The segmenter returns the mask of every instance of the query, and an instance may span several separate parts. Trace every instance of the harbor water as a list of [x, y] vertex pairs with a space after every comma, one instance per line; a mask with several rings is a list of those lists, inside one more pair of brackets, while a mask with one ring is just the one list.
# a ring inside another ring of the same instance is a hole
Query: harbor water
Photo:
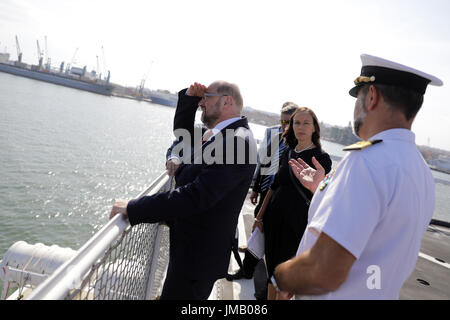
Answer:
[[[21, 239], [32, 244], [40, 242], [49, 245], [55, 244], [77, 250], [98, 230], [108, 221], [109, 214], [114, 199], [130, 199], [137, 195], [164, 170], [165, 154], [173, 139], [172, 126], [175, 109], [146, 102], [103, 96], [7, 74], [0, 73], [0, 259], [12, 244]], [[435, 219], [450, 221], [450, 175], [433, 171], [436, 182], [436, 202]], [[323, 147], [328, 153], [340, 157], [344, 155], [341, 145], [323, 141]], [[257, 137], [265, 130], [260, 126], [253, 126]]]

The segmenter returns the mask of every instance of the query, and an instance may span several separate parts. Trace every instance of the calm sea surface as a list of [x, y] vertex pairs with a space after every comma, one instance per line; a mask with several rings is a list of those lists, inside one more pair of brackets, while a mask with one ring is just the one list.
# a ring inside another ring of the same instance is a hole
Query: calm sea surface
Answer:
[[[165, 153], [172, 140], [172, 122], [175, 109], [143, 102], [98, 95], [6, 74], [0, 74], [0, 260], [11, 245], [20, 239], [32, 244], [40, 242], [49, 245], [55, 244], [77, 250], [98, 230], [107, 222], [113, 199], [127, 199], [135, 197], [164, 170]], [[435, 218], [450, 221], [450, 175], [432, 171], [436, 181], [436, 204]], [[323, 146], [328, 153], [342, 157], [342, 146], [324, 141]], [[254, 132], [257, 137], [263, 134], [263, 127], [254, 125]]]

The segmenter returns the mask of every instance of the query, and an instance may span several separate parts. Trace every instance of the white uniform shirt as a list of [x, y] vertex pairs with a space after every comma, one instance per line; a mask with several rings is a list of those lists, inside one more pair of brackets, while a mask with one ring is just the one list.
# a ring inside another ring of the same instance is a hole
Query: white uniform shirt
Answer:
[[297, 255], [311, 248], [315, 243], [320, 233], [324, 232], [346, 249], [356, 258], [346, 280], [338, 290], [321, 296], [296, 296], [296, 299], [397, 299], [401, 288], [414, 269], [418, 256], [422, 237], [432, 217], [434, 209], [434, 180], [428, 167], [415, 145], [415, 134], [408, 129], [392, 129], [381, 132], [368, 140], [382, 139], [382, 142], [358, 151], [350, 151], [341, 162], [325, 189], [317, 188], [310, 206], [307, 228], [297, 251]]

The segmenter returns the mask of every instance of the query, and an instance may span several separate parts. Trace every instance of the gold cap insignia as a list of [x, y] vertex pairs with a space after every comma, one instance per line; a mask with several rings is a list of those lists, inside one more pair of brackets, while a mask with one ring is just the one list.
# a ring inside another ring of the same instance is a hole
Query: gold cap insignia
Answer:
[[368, 77], [366, 76], [360, 76], [354, 80], [354, 84], [357, 85], [361, 83], [363, 83], [374, 82], [376, 78], [375, 77], [375, 76]]

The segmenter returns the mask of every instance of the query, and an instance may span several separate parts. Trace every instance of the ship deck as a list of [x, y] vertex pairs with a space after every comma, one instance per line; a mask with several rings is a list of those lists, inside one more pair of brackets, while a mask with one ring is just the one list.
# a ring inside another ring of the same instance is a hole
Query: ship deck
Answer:
[[[403, 286], [399, 298], [401, 300], [435, 300], [450, 299], [450, 228], [430, 224], [422, 240], [420, 252], [415, 269]], [[254, 283], [261, 285], [264, 281], [260, 271], [258, 265], [253, 279], [243, 279], [231, 282], [224, 279], [218, 280], [212, 293], [210, 299], [235, 300], [255, 300], [254, 293]], [[239, 219], [238, 227], [239, 231], [239, 246], [245, 246], [251, 234], [251, 228], [254, 220], [253, 211], [255, 206], [250, 203], [249, 194], [244, 203]], [[238, 271], [239, 267], [232, 254], [229, 267], [229, 273], [234, 273]], [[242, 261], [244, 258], [244, 254], [240, 253]]]

